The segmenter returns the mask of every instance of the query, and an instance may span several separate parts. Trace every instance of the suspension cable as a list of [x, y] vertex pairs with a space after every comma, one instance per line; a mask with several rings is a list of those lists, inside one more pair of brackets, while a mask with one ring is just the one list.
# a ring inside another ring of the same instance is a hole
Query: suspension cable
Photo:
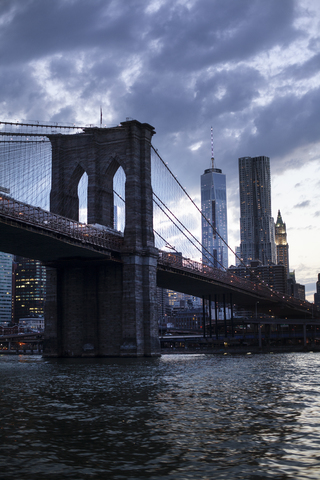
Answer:
[[[233, 250], [219, 233], [217, 230], [207, 218], [201, 210], [192, 199], [186, 190], [181, 184], [174, 174], [172, 172], [168, 166], [163, 160], [156, 149], [151, 144], [151, 147], [154, 152], [172, 177], [180, 187], [190, 201], [200, 214], [203, 219], [208, 223], [213, 230], [232, 253], [245, 268], [248, 268], [243, 261]], [[251, 270], [251, 274], [259, 283], [261, 280], [258, 275], [255, 274], [253, 270]], [[276, 292], [270, 288], [267, 284], [264, 285], [275, 294]]]
[[182, 190], [204, 219], [211, 227], [216, 234], [223, 242], [227, 247], [236, 257], [241, 263], [243, 263], [242, 261], [236, 254], [224, 239], [219, 233], [217, 230], [207, 218], [201, 210], [192, 199], [188, 193], [171, 171], [167, 165], [163, 160], [156, 149], [155, 149], [152, 144], [151, 147], [162, 163], [180, 187]]
[[[216, 259], [214, 257], [201, 243], [190, 231], [187, 227], [185, 227], [182, 223], [174, 214], [164, 203], [153, 191], [153, 194], [170, 213], [174, 218], [188, 233], [208, 254], [215, 261], [225, 270], [226, 270], [222, 263], [221, 263]], [[179, 227], [170, 217], [164, 210], [157, 202], [154, 198], [154, 202], [176, 227], [202, 255], [204, 250], [200, 250], [190, 239]], [[208, 257], [205, 258], [210, 261]]]

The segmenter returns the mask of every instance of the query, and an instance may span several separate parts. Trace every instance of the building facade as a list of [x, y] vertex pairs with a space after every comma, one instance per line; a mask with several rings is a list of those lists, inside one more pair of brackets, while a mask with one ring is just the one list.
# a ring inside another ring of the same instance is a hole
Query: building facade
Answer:
[[287, 280], [288, 290], [288, 294], [296, 298], [301, 300], [305, 300], [305, 286], [296, 282], [295, 273], [295, 271], [289, 272], [289, 276]]
[[201, 177], [201, 208], [205, 218], [202, 218], [202, 262], [215, 268], [228, 269], [228, 249], [227, 245], [228, 241], [227, 222], [227, 203], [226, 178], [221, 169], [214, 168], [214, 160], [212, 157], [212, 168], [206, 169]]
[[4, 325], [11, 323], [12, 317], [12, 268], [13, 256], [10, 254], [1, 252], [0, 255], [0, 324]]
[[44, 331], [45, 326], [44, 323], [44, 318], [42, 317], [38, 317], [36, 318], [20, 318], [19, 321], [19, 327], [21, 327], [23, 332], [32, 331], [39, 332]]
[[228, 269], [229, 272], [239, 277], [252, 281], [256, 284], [258, 282], [266, 286], [275, 291], [283, 294], [287, 294], [287, 277], [286, 270], [284, 265], [262, 265], [258, 262], [253, 261], [250, 266], [245, 266], [241, 265], [237, 267], [232, 267]]
[[248, 265], [252, 261], [260, 261], [262, 265], [276, 264], [275, 228], [273, 219], [271, 215], [271, 190], [270, 161], [269, 157], [263, 156], [257, 157], [245, 157], [239, 158], [239, 179], [240, 201], [240, 215], [241, 257], [244, 263]]
[[19, 323], [20, 318], [35, 317], [44, 317], [44, 312], [46, 293], [46, 268], [37, 260], [29, 259], [15, 255], [14, 264], [14, 323]]
[[171, 329], [182, 332], [186, 332], [190, 333], [194, 332], [197, 333], [201, 332], [202, 327], [203, 323], [203, 313], [201, 308], [196, 308], [192, 309], [182, 309], [178, 311], [173, 315], [167, 317], [167, 328], [170, 332]]

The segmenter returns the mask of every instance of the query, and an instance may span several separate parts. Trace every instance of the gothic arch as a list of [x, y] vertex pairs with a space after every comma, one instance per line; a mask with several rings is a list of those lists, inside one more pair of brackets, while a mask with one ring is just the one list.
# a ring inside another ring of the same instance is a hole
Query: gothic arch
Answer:
[[78, 221], [79, 203], [77, 193], [77, 186], [84, 170], [88, 175], [88, 223], [105, 225], [112, 228], [114, 216], [113, 205], [113, 178], [120, 165], [123, 169], [126, 177], [125, 190], [126, 201], [125, 242], [131, 248], [134, 244], [138, 248], [154, 245], [152, 191], [151, 180], [150, 145], [154, 129], [149, 124], [142, 124], [134, 120], [122, 123], [117, 127], [108, 129], [100, 128], [85, 128], [81, 134], [75, 135], [48, 135], [52, 145], [52, 186], [50, 198], [50, 211]]

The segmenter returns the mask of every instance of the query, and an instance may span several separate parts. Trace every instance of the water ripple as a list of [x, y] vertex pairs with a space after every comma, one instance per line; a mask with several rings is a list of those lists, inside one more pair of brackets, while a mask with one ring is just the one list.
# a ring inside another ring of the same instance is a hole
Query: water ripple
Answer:
[[0, 357], [1, 413], [1, 432], [0, 471], [4, 474], [3, 480], [36, 480], [139, 479], [236, 479], [255, 480], [320, 479], [320, 415], [319, 378], [320, 354], [300, 354], [238, 356], [182, 355], [163, 356], [159, 359], [128, 359], [46, 360], [39, 357], [14, 357], [4, 356]]

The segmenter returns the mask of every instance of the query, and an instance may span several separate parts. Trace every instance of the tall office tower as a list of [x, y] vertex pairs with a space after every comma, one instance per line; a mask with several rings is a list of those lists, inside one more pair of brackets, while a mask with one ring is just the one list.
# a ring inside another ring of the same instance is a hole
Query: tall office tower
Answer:
[[209, 221], [209, 223], [202, 217], [202, 261], [206, 264], [218, 268], [228, 268], [228, 248], [226, 244], [228, 243], [227, 226], [227, 209], [226, 186], [226, 175], [222, 174], [222, 170], [214, 167], [214, 159], [212, 150], [212, 167], [205, 170], [203, 175], [201, 175], [201, 204], [202, 212]]
[[280, 210], [278, 210], [278, 214], [277, 219], [275, 226], [275, 239], [277, 255], [277, 264], [282, 263], [286, 268], [287, 276], [289, 276], [289, 246], [287, 242], [286, 225], [283, 221], [281, 215]]
[[7, 324], [11, 323], [12, 311], [12, 268], [13, 256], [10, 254], [1, 252], [0, 255], [0, 324]]
[[276, 264], [275, 228], [273, 219], [271, 215], [271, 190], [270, 167], [270, 158], [263, 156], [258, 157], [245, 157], [239, 158], [239, 175], [240, 197], [240, 213], [241, 257], [245, 264], [250, 264], [251, 261], [258, 260], [264, 265], [271, 264]]
[[240, 246], [236, 246], [235, 249], [235, 266], [239, 266], [241, 263], [241, 250]]
[[318, 281], [316, 283], [316, 293], [314, 295], [314, 304], [320, 307], [320, 274], [318, 274]]
[[18, 323], [20, 318], [35, 317], [44, 317], [44, 311], [46, 292], [46, 268], [42, 265], [40, 261], [17, 256], [16, 255], [14, 265], [14, 287], [15, 291], [14, 306], [14, 322]]

